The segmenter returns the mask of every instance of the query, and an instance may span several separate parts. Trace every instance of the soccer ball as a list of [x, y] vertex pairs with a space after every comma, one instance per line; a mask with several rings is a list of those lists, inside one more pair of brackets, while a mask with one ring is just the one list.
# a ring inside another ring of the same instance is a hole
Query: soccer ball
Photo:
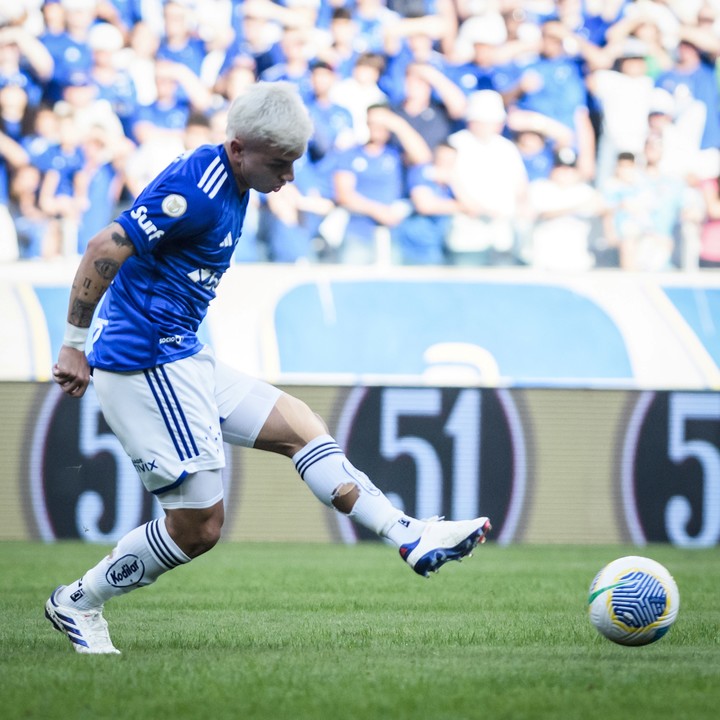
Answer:
[[644, 645], [657, 641], [665, 635], [676, 620], [679, 608], [679, 591], [674, 579], [663, 565], [649, 558], [637, 556], [627, 556], [612, 561], [597, 574], [589, 589], [588, 605], [590, 621], [601, 634], [612, 641], [624, 645]]

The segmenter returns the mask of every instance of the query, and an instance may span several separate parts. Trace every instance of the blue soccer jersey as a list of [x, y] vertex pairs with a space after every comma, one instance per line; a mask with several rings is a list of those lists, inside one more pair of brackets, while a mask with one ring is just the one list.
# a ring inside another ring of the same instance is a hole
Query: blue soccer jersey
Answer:
[[248, 193], [239, 194], [224, 145], [201, 147], [178, 158], [154, 179], [140, 194], [132, 207], [116, 218], [136, 248], [136, 253], [126, 260], [109, 288], [98, 312], [89, 360], [91, 366], [113, 371], [134, 371], [149, 368], [192, 355], [202, 349], [196, 333], [223, 274], [229, 266], [240, 235], [247, 206]]

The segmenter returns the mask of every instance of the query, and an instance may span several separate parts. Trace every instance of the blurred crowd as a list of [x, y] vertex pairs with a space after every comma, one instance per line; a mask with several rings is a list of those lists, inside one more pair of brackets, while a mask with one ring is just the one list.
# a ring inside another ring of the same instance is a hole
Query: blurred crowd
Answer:
[[514, 265], [573, 270], [608, 267], [645, 271], [720, 267], [720, 65], [720, 0], [91, 0], [0, 0], [0, 260], [49, 260], [81, 254], [91, 236], [127, 207], [152, 177], [179, 154], [206, 143], [223, 143], [226, 111], [232, 99], [257, 80], [295, 82], [316, 125], [307, 154], [297, 162], [295, 182], [268, 196], [253, 195], [236, 261], [503, 266]]

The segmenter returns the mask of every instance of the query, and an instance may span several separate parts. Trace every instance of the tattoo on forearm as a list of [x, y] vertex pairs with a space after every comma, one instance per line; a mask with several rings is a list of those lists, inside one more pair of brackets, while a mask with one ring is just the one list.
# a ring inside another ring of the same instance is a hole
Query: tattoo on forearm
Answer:
[[70, 309], [69, 318], [68, 318], [71, 323], [79, 327], [89, 327], [92, 320], [95, 307], [97, 303], [89, 303], [76, 299], [72, 303]]
[[[80, 327], [89, 327], [97, 304], [118, 272], [122, 263], [113, 257], [114, 251], [108, 247], [108, 254], [103, 257], [87, 258], [88, 261], [79, 272], [75, 279], [72, 288], [68, 320], [73, 324]], [[132, 243], [121, 228], [111, 230], [111, 240], [118, 247], [132, 247]]]
[[117, 273], [119, 268], [119, 263], [113, 259], [107, 258], [100, 258], [94, 262], [95, 269], [103, 280], [112, 280]]

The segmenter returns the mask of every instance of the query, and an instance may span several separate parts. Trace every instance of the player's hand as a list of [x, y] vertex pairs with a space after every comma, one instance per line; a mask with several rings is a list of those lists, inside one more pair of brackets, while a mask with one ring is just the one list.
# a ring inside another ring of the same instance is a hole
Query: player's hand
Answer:
[[58, 361], [53, 367], [53, 379], [65, 393], [75, 398], [81, 398], [84, 394], [90, 381], [90, 370], [85, 353], [79, 350], [62, 345], [59, 353]]

